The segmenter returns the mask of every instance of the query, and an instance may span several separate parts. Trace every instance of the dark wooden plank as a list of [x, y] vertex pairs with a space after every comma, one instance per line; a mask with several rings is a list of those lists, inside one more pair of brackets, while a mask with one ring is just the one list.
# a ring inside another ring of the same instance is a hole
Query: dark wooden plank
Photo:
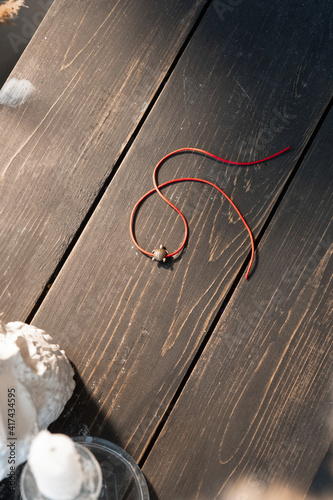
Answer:
[[243, 281], [239, 284], [161, 434], [143, 469], [155, 492], [152, 498], [168, 499], [220, 498], [219, 494], [228, 482], [244, 480], [247, 475], [261, 483], [281, 482], [306, 493], [332, 439], [332, 415], [331, 408], [333, 384], [332, 258], [333, 220], [332, 216], [333, 148], [331, 137], [333, 122], [333, 112], [331, 112], [281, 204], [259, 248], [260, 263], [251, 281], [251, 291]]
[[11, 77], [29, 79], [37, 89], [34, 101], [17, 108], [0, 107], [1, 134], [0, 169], [0, 274], [1, 278], [0, 307], [6, 318], [25, 319], [34, 305], [107, 178], [111, 174], [118, 159], [202, 9], [205, 0], [169, 1], [139, 0], [134, 2], [113, 0], [69, 2], [65, 0], [57, 0], [53, 5], [12, 73]]
[[[199, 146], [237, 160], [249, 160], [249, 147], [256, 157], [276, 151], [290, 143], [294, 148], [292, 152], [265, 165], [247, 168], [225, 167], [201, 157], [178, 156], [164, 166], [159, 181], [178, 176], [200, 175], [223, 186], [238, 205], [257, 235], [331, 96], [332, 84], [329, 74], [332, 53], [327, 41], [331, 8], [327, 1], [319, 7], [283, 1], [249, 11], [238, 8], [230, 23], [222, 24], [213, 5], [207, 13], [95, 213], [33, 321], [38, 326], [47, 330], [61, 345], [76, 366], [81, 383], [65, 417], [58, 427], [72, 433], [83, 430], [109, 438], [125, 448], [137, 459], [142, 455], [231, 285], [249, 251], [248, 237], [227, 203], [209, 189], [198, 184], [178, 186], [165, 190], [184, 210], [190, 224], [190, 243], [181, 258], [165, 266], [156, 265], [135, 250], [129, 236], [129, 217], [135, 201], [152, 186], [151, 173], [156, 162], [169, 151], [185, 145]], [[182, 223], [153, 196], [141, 209], [137, 222], [137, 232], [140, 243], [149, 251], [162, 241], [170, 250], [176, 247], [182, 235]], [[263, 151], [263, 131], [267, 125], [272, 133]], [[250, 280], [246, 285], [249, 296], [256, 292]], [[305, 47], [304, 30], [311, 26]], [[254, 148], [251, 144], [251, 137], [257, 137]], [[246, 96], [238, 84], [246, 89]]]

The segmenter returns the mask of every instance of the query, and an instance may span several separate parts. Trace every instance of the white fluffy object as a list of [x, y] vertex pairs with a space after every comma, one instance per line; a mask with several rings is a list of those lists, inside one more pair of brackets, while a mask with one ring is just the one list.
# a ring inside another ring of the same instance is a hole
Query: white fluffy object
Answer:
[[6, 324], [0, 323], [0, 482], [11, 472], [10, 465], [15, 468], [26, 460], [29, 452], [31, 442], [40, 430], [46, 429], [62, 412], [65, 405], [73, 393], [75, 385], [73, 378], [74, 372], [65, 354], [44, 331], [20, 322], [14, 322]]
[[0, 92], [0, 105], [4, 105], [12, 107], [16, 107], [26, 103], [30, 100], [32, 96], [36, 89], [32, 83], [29, 80], [23, 79], [12, 78], [4, 84]]

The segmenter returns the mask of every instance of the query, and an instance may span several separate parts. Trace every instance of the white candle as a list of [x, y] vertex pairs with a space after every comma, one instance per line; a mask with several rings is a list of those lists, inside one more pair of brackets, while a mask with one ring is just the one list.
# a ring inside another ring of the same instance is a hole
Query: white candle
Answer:
[[52, 500], [72, 500], [76, 498], [80, 492], [84, 477], [78, 454], [76, 451], [74, 442], [68, 436], [61, 434], [52, 434], [48, 431], [41, 431], [35, 438], [32, 443], [29, 454], [28, 461], [31, 471], [35, 479], [38, 489], [43, 495]]

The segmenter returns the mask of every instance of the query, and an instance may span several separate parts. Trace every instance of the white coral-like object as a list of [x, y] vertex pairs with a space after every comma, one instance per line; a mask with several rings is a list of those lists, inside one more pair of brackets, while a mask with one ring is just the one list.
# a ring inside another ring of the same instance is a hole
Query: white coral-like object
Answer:
[[65, 354], [44, 331], [33, 326], [19, 322], [14, 322], [4, 325], [0, 321], [0, 481], [6, 477], [21, 463], [27, 459], [31, 442], [40, 430], [46, 429], [62, 412], [66, 403], [73, 393], [75, 385], [73, 378], [74, 372]]

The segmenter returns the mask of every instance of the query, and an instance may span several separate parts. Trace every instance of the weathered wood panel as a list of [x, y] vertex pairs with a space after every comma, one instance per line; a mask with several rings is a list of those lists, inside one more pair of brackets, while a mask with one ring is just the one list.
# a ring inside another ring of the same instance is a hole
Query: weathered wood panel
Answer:
[[111, 175], [116, 163], [202, 9], [205, 0], [169, 1], [140, 0], [136, 1], [85, 0], [78, 2], [59, 1], [54, 3], [11, 75], [19, 79], [28, 79], [37, 89], [34, 100], [30, 103], [17, 108], [0, 106], [1, 140], [0, 157], [0, 311], [4, 313], [3, 319], [26, 319], [107, 178]]
[[[152, 110], [86, 229], [32, 323], [47, 330], [61, 345], [76, 366], [81, 383], [65, 415], [56, 428], [72, 433], [86, 431], [109, 438], [124, 447], [137, 459], [142, 455], [220, 306], [248, 254], [249, 246], [247, 234], [228, 204], [209, 189], [196, 183], [172, 187], [165, 190], [184, 211], [190, 226], [190, 240], [185, 253], [174, 262], [158, 266], [137, 252], [130, 239], [128, 226], [131, 210], [138, 198], [152, 187], [151, 173], [156, 162], [166, 153], [182, 146], [198, 146], [236, 160], [246, 160], [266, 154], [275, 152], [288, 144], [293, 145], [293, 151], [265, 165], [246, 168], [226, 167], [201, 157], [183, 155], [172, 159], [162, 169], [159, 182], [178, 176], [202, 176], [221, 185], [239, 206], [256, 235], [262, 227], [272, 207], [332, 95], [332, 82], [330, 73], [332, 52], [328, 44], [330, 4], [326, 2], [319, 7], [284, 1], [271, 3], [268, 7], [236, 8], [227, 22], [222, 22], [214, 5], [207, 12], [159, 99]], [[177, 247], [182, 236], [182, 223], [155, 197], [150, 198], [140, 211], [137, 221], [137, 233], [140, 244], [149, 250], [163, 242], [170, 251]], [[255, 280], [243, 284], [249, 296], [256, 294]], [[308, 33], [305, 45], [304, 30]]]
[[333, 116], [331, 112], [280, 205], [259, 248], [260, 263], [251, 281], [252, 293], [246, 283], [241, 282], [227, 307], [151, 453], [143, 469], [155, 492], [151, 498], [170, 499], [218, 498], [227, 482], [240, 480], [249, 475], [263, 483], [277, 481], [283, 482], [306, 492], [332, 440], [332, 417], [331, 408], [333, 385], [332, 257], [333, 221], [332, 217], [333, 147], [331, 139]]

